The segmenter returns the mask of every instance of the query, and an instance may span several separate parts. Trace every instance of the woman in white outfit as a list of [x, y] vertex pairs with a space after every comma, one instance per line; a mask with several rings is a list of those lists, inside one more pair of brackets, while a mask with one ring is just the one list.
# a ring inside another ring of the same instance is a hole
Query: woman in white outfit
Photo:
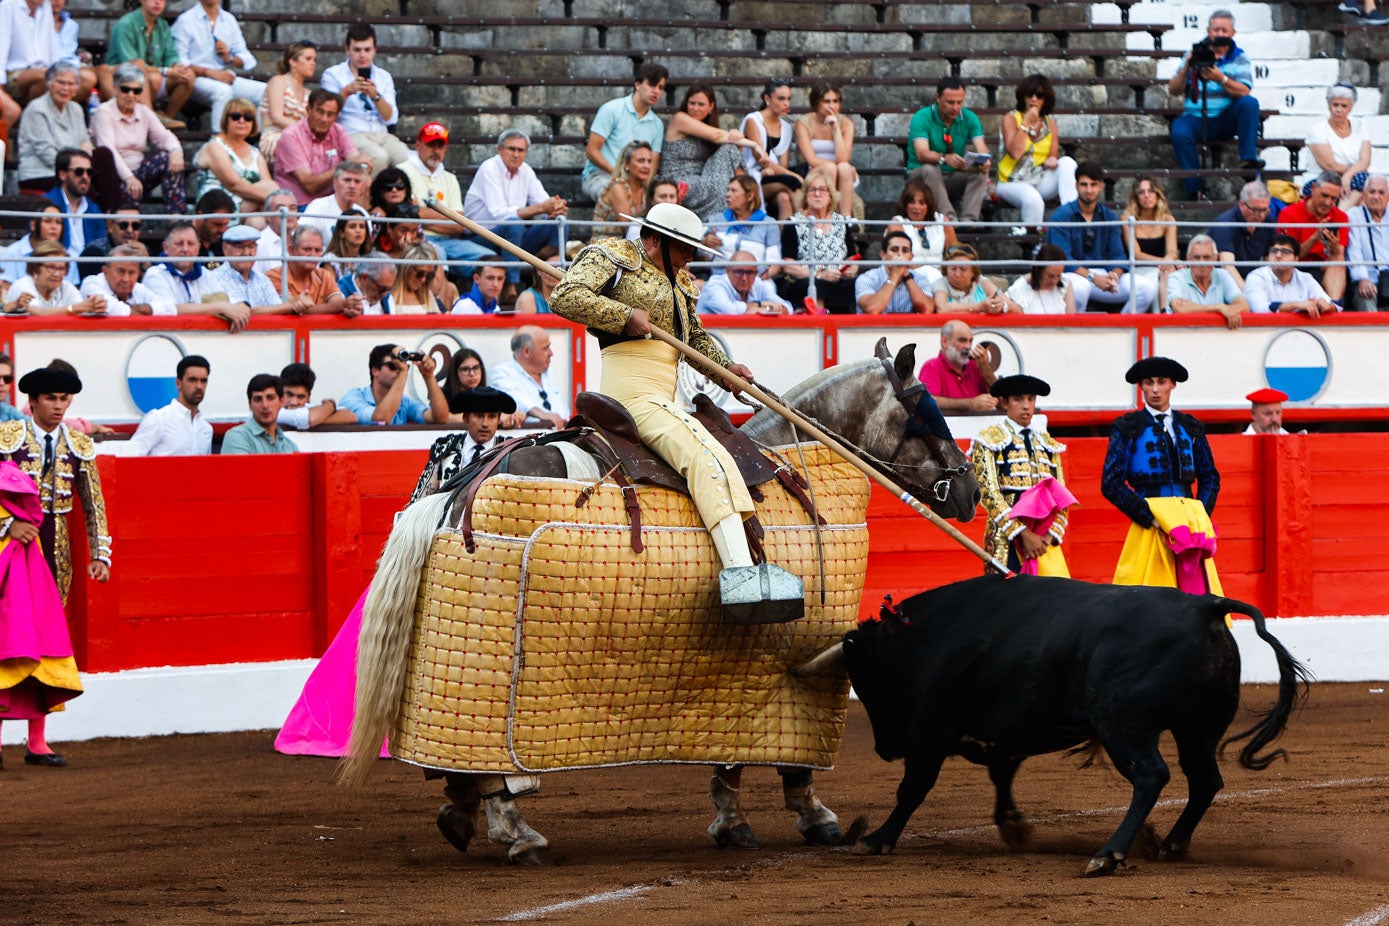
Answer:
[[778, 220], [786, 220], [795, 212], [795, 205], [792, 194], [803, 186], [801, 177], [789, 169], [789, 155], [793, 134], [793, 123], [786, 118], [791, 104], [791, 90], [788, 82], [782, 79], [769, 79], [762, 91], [763, 108], [744, 117], [739, 128], [745, 137], [760, 147], [762, 154], [760, 160], [754, 148], [745, 148], [743, 152], [743, 172], [762, 183], [762, 200]]

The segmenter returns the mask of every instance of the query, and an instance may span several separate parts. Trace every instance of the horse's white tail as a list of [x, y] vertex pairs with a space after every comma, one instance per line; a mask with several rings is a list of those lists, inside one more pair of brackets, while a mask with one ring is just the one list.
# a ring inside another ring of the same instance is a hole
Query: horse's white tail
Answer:
[[338, 770], [339, 783], [349, 786], [364, 784], [398, 711], [403, 688], [420, 578], [439, 522], [451, 499], [451, 493], [443, 493], [421, 499], [400, 514], [382, 553], [364, 606], [359, 643], [354, 719], [348, 751]]

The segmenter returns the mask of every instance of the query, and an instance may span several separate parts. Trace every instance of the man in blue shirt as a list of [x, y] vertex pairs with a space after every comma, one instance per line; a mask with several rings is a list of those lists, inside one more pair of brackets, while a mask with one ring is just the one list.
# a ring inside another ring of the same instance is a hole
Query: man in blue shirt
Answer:
[[[1186, 97], [1184, 113], [1174, 120], [1170, 135], [1176, 159], [1181, 169], [1192, 170], [1199, 168], [1198, 144], [1202, 139], [1213, 140], [1239, 139], [1240, 169], [1258, 171], [1265, 163], [1258, 159], [1259, 103], [1252, 95], [1253, 67], [1249, 58], [1234, 42], [1235, 27], [1233, 13], [1220, 8], [1209, 16], [1206, 42], [1215, 57], [1215, 65], [1197, 69], [1190, 67], [1191, 52], [1187, 53], [1168, 85], [1169, 95]], [[1183, 181], [1189, 196], [1195, 199], [1203, 190], [1203, 180], [1190, 176]], [[1203, 95], [1206, 126], [1202, 127]]]
[[[1142, 279], [1135, 281], [1123, 269], [1128, 259], [1121, 232], [1121, 219], [1099, 201], [1105, 188], [1103, 170], [1090, 162], [1077, 166], [1077, 199], [1056, 209], [1051, 217], [1047, 235], [1048, 243], [1058, 246], [1067, 256], [1066, 279], [1074, 291], [1076, 311], [1129, 312], [1147, 313], [1156, 298], [1156, 280]], [[1134, 288], [1132, 306], [1130, 302], [1130, 286]]]
[[[435, 364], [431, 355], [416, 355], [420, 359], [404, 360], [400, 358], [401, 348], [394, 344], [383, 344], [373, 348], [369, 356], [370, 385], [356, 388], [347, 393], [338, 404], [340, 408], [353, 412], [361, 424], [380, 424], [399, 425], [411, 423], [442, 423], [448, 421], [449, 404], [435, 375]], [[428, 404], [405, 394], [408, 363], [413, 363], [424, 379], [429, 399]]]
[[599, 199], [608, 186], [619, 153], [627, 143], [636, 140], [648, 141], [657, 158], [651, 174], [655, 176], [664, 137], [664, 123], [651, 107], [660, 101], [664, 94], [668, 71], [664, 66], [648, 62], [639, 67], [635, 76], [633, 93], [604, 103], [599, 109], [591, 125], [585, 151], [586, 161], [581, 178], [581, 187], [586, 196], [595, 201]]

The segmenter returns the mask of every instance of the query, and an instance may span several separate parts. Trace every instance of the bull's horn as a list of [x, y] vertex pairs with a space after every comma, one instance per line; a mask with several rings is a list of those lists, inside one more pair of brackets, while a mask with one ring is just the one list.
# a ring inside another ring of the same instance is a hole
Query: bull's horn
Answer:
[[843, 662], [843, 643], [839, 642], [827, 648], [804, 663], [791, 669], [791, 675], [798, 678], [826, 674], [840, 667]]

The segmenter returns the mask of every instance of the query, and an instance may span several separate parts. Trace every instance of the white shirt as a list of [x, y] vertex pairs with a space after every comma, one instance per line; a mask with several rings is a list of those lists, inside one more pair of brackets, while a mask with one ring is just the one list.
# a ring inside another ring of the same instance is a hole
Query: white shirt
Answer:
[[[698, 312], [706, 314], [742, 314], [748, 311], [748, 303], [734, 288], [727, 274], [719, 274], [710, 277], [701, 291], [696, 306]], [[793, 310], [791, 304], [780, 298], [776, 292], [775, 285], [769, 280], [756, 276], [748, 294], [754, 302], [775, 304], [784, 308], [788, 314]]]
[[[393, 79], [387, 71], [372, 64], [370, 79], [375, 85], [380, 97], [392, 110], [390, 120], [383, 120], [375, 103], [361, 93], [352, 94], [344, 103], [336, 122], [349, 134], [360, 133], [386, 133], [389, 125], [396, 124], [399, 113]], [[319, 83], [322, 89], [338, 94], [358, 77], [349, 62], [345, 61], [326, 69]]]
[[[1341, 137], [1331, 128], [1329, 119], [1321, 120], [1313, 124], [1306, 138], [1306, 145], [1324, 144], [1329, 147], [1331, 156], [1335, 162], [1347, 165], [1354, 165], [1360, 158], [1364, 140], [1362, 121], [1356, 117], [1349, 117], [1351, 132], [1347, 137]], [[1317, 166], [1313, 158], [1313, 167]]]
[[214, 25], [200, 2], [195, 2], [193, 6], [180, 15], [173, 24], [171, 32], [175, 40], [179, 60], [182, 64], [199, 66], [220, 70], [234, 70], [216, 54], [215, 43], [219, 40], [224, 41], [244, 72], [256, 67], [256, 60], [250, 51], [236, 18], [224, 9], [220, 9]]
[[96, 273], [84, 279], [80, 291], [83, 297], [94, 295], [102, 295], [106, 300], [106, 315], [111, 316], [132, 316], [131, 304], [146, 304], [151, 307], [152, 315], [159, 316], [170, 316], [177, 315], [176, 303], [172, 299], [159, 295], [139, 281], [134, 284], [128, 302], [121, 299], [113, 291], [103, 273]]
[[1020, 306], [1024, 314], [1060, 315], [1066, 313], [1065, 290], [1070, 284], [1064, 275], [1056, 287], [1039, 291], [1034, 290], [1031, 285], [1030, 275], [1022, 275], [1008, 289], [1007, 296]]
[[[323, 242], [325, 250], [331, 239], [338, 219], [345, 212], [355, 212], [370, 220], [370, 214], [361, 204], [354, 204], [346, 209], [340, 207], [335, 194], [331, 194], [312, 200], [299, 217], [300, 222], [317, 228], [323, 233]], [[264, 242], [264, 230], [261, 238]]]
[[[257, 247], [257, 260], [256, 269], [263, 273], [275, 267], [282, 267], [285, 251], [282, 245], [282, 240], [277, 230], [266, 227], [261, 232]], [[324, 240], [325, 249], [329, 239]], [[278, 229], [278, 219], [276, 223]]]
[[298, 430], [307, 430], [310, 425], [310, 405], [305, 405], [297, 408], [283, 408], [278, 412], [277, 421], [278, 425], [283, 428], [290, 428]]
[[[489, 385], [505, 393], [515, 400], [519, 411], [526, 412], [534, 408], [545, 408], [547, 400], [550, 411], [567, 420], [571, 415], [568, 397], [556, 383], [551, 372], [547, 370], [543, 373], [539, 385], [514, 359], [500, 365], [495, 371], [489, 371]], [[541, 396], [542, 390], [546, 396]]]
[[499, 153], [485, 160], [478, 166], [465, 197], [463, 213], [466, 217], [489, 228], [518, 217], [519, 209], [544, 202], [549, 196], [532, 168], [524, 162], [514, 175], [508, 171]]
[[1349, 233], [1349, 242], [1347, 250], [1347, 259], [1352, 264], [1349, 271], [1350, 279], [1355, 282], [1368, 279], [1376, 283], [1378, 275], [1389, 268], [1389, 207], [1379, 221], [1375, 221], [1367, 206], [1362, 204], [1350, 210], [1349, 217], [1352, 223]]
[[220, 296], [226, 298], [225, 290], [213, 281], [210, 270], [204, 268], [197, 278], [190, 281], [186, 281], [173, 273], [163, 264], [154, 264], [146, 273], [142, 282], [145, 288], [156, 295], [168, 300], [175, 305], [203, 303], [209, 296]]
[[76, 286], [65, 279], [48, 300], [44, 300], [39, 294], [32, 275], [25, 275], [15, 282], [6, 295], [6, 301], [13, 302], [21, 293], [28, 293], [34, 297], [31, 306], [35, 308], [44, 309], [59, 308], [73, 305], [82, 301], [83, 297]]
[[50, 3], [46, 0], [40, 3], [35, 13], [31, 16], [27, 0], [3, 0], [0, 5], [0, 86], [6, 84], [9, 71], [46, 68], [59, 59], [59, 52], [53, 14]]
[[131, 440], [131, 445], [137, 454], [147, 456], [182, 456], [211, 454], [213, 428], [200, 410], [192, 412], [175, 398], [169, 405], [152, 410], [144, 416]]
[[1173, 419], [1173, 414], [1174, 408], [1169, 404], [1168, 408], [1162, 411], [1157, 410], [1145, 404], [1146, 410], [1155, 418], [1160, 415], [1164, 415], [1164, 418], [1159, 419], [1163, 425], [1170, 439], [1176, 442], [1176, 436]]
[[1285, 285], [1279, 281], [1271, 267], [1263, 266], [1255, 269], [1246, 277], [1245, 294], [1251, 313], [1269, 313], [1274, 311], [1273, 304], [1318, 299], [1330, 300], [1325, 291], [1310, 274], [1294, 269], [1289, 282]]

